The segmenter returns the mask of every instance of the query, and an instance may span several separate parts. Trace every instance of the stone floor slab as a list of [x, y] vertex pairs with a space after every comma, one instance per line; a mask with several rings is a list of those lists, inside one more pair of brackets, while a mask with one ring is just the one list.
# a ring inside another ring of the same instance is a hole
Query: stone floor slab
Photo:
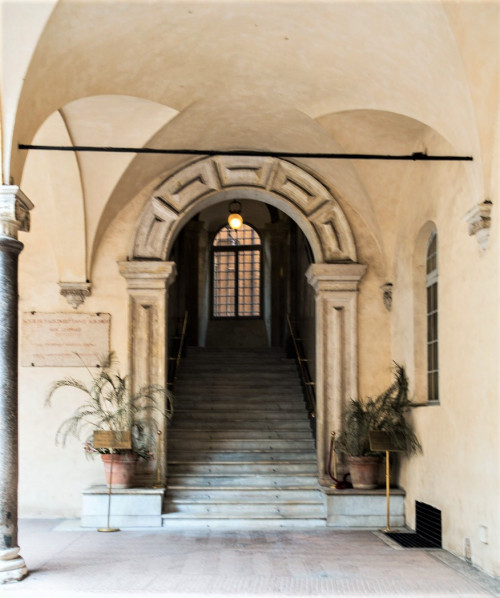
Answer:
[[56, 531], [70, 528], [55, 520], [21, 520], [20, 525], [20, 545], [31, 575], [23, 582], [0, 586], [0, 598], [79, 598], [164, 596], [170, 598], [263, 598], [321, 596], [373, 596], [386, 597], [407, 596], [436, 597], [459, 596], [466, 597], [500, 596], [498, 580], [493, 580], [444, 551], [395, 550], [371, 531], [337, 531], [327, 528], [250, 530], [205, 528], [193, 529], [123, 531], [111, 534], [86, 531]]

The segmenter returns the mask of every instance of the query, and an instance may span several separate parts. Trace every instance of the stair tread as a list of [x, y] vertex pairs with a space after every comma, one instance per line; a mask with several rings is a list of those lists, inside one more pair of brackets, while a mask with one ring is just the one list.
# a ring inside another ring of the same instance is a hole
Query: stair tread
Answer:
[[168, 486], [166, 496], [167, 512], [163, 519], [209, 521], [215, 519], [284, 521], [288, 519], [324, 522], [323, 503], [317, 480], [316, 453], [297, 366], [278, 349], [223, 350], [187, 347], [187, 357], [182, 363], [176, 385], [176, 405], [175, 416], [168, 433]]

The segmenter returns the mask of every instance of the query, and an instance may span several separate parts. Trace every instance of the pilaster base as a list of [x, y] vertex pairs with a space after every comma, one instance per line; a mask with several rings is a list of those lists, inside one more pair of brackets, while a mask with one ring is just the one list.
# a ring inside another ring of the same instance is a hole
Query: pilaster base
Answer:
[[17, 547], [12, 549], [0, 551], [0, 583], [7, 583], [19, 581], [26, 577], [29, 574], [24, 559], [18, 554], [20, 549]]

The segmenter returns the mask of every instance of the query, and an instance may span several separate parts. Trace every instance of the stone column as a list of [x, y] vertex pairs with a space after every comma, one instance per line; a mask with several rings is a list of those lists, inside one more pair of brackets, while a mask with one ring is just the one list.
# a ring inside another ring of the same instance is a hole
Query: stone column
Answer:
[[[153, 261], [129, 261], [119, 263], [120, 274], [127, 279], [129, 298], [129, 373], [132, 389], [136, 390], [144, 385], [157, 384], [166, 387], [168, 371], [167, 364], [167, 324], [168, 288], [175, 278], [176, 272], [176, 266], [174, 262]], [[164, 444], [164, 455], [166, 446], [166, 430], [162, 428]]]
[[308, 281], [314, 288], [316, 299], [316, 413], [317, 453], [319, 477], [321, 485], [331, 485], [331, 480], [327, 474], [330, 438], [332, 432], [340, 429], [343, 406], [346, 401], [357, 396], [358, 390], [357, 312], [357, 294], [359, 284], [366, 270], [366, 265], [351, 263], [339, 264], [311, 264], [306, 273]]
[[0, 193], [0, 583], [18, 581], [24, 578], [28, 572], [23, 558], [19, 555], [17, 510], [18, 496], [18, 257], [24, 245], [17, 239], [18, 231], [29, 231], [29, 211], [34, 206], [17, 186], [0, 186]]

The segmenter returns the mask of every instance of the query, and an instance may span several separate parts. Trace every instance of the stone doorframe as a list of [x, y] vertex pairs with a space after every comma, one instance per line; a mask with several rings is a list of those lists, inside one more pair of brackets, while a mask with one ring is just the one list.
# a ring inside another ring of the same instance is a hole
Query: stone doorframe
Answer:
[[[142, 386], [156, 384], [167, 387], [167, 337], [168, 289], [176, 277], [176, 265], [172, 262], [150, 261], [119, 261], [119, 271], [126, 280], [129, 299], [129, 371], [131, 387], [134, 392]], [[163, 438], [163, 454], [166, 454], [166, 430], [163, 422], [158, 422]], [[161, 480], [165, 480], [165, 458], [160, 465]]]
[[331, 434], [340, 430], [342, 415], [346, 401], [358, 395], [357, 300], [359, 284], [366, 271], [367, 265], [349, 263], [351, 264], [311, 264], [306, 273], [307, 280], [315, 290], [316, 311], [316, 437], [319, 480], [321, 485], [329, 486], [332, 482], [328, 474], [328, 462]]
[[320, 484], [329, 485], [327, 466], [330, 433], [339, 428], [344, 401], [357, 395], [358, 375], [357, 331], [357, 295], [359, 283], [367, 267], [357, 263], [356, 248], [350, 227], [338, 203], [330, 192], [317, 178], [293, 163], [273, 158], [216, 156], [196, 161], [168, 177], [154, 192], [146, 204], [139, 219], [129, 261], [119, 263], [120, 272], [127, 279], [129, 298], [129, 329], [130, 373], [134, 386], [145, 383], [155, 383], [166, 385], [168, 288], [175, 278], [176, 266], [174, 262], [165, 261], [179, 232], [194, 215], [206, 207], [235, 197], [259, 200], [275, 206], [295, 221], [308, 239], [315, 259], [305, 275], [316, 292], [316, 329], [317, 449]]

